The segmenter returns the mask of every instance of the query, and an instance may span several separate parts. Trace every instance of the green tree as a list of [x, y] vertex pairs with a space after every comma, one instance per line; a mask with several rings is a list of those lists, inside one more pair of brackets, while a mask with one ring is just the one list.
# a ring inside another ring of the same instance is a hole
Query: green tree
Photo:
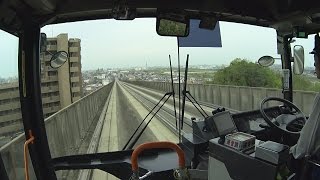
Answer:
[[319, 92], [320, 90], [320, 83], [318, 82], [312, 82], [310, 79], [309, 80], [307, 76], [301, 75], [294, 75], [293, 78], [293, 89], [296, 90], [313, 91]]
[[163, 19], [161, 19], [160, 22], [159, 28], [158, 32], [162, 35], [167, 35], [180, 36], [184, 36], [186, 29], [186, 24], [169, 20]]
[[232, 85], [240, 86], [261, 87], [265, 87], [280, 88], [281, 86], [281, 79], [280, 75], [268, 68], [262, 67], [252, 62], [247, 61], [249, 60], [237, 58], [231, 62], [229, 66], [219, 70], [215, 73], [213, 83], [217, 84]]
[[309, 80], [303, 76], [295, 75], [293, 75], [293, 89], [296, 90], [309, 90], [307, 89], [311, 88], [312, 84], [310, 80]]

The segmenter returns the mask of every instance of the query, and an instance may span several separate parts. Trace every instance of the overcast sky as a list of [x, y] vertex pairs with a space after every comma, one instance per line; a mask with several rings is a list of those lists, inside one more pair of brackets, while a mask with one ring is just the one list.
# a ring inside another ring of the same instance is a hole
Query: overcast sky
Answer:
[[[41, 31], [46, 33], [48, 37], [56, 36], [61, 33], [68, 33], [69, 38], [81, 38], [81, 58], [83, 70], [102, 68], [131, 67], [145, 67], [146, 63], [150, 66], [168, 66], [168, 56], [170, 53], [176, 66], [177, 58], [177, 39], [174, 37], [164, 37], [157, 35], [155, 27], [155, 19], [137, 19], [132, 21], [100, 20], [70, 23], [51, 25], [43, 27]], [[222, 41], [222, 48], [180, 48], [181, 60], [184, 61], [187, 53], [190, 54], [190, 65], [204, 64], [211, 65], [228, 65], [235, 57], [244, 58], [255, 61], [260, 57], [264, 55], [270, 55], [275, 57], [279, 57], [276, 51], [276, 33], [274, 29], [266, 28], [234, 23], [220, 22]], [[0, 30], [0, 77], [17, 76], [17, 61], [18, 39]], [[313, 37], [306, 40], [300, 40], [297, 42], [305, 47], [306, 61], [307, 66], [312, 66], [312, 56], [307, 54], [313, 49]]]

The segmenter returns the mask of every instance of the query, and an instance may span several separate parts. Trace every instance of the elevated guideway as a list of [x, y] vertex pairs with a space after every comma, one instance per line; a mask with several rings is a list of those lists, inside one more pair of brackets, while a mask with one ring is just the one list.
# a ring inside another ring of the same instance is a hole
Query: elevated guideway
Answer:
[[[82, 98], [69, 106], [54, 114], [45, 120], [48, 141], [52, 158], [71, 155], [100, 152], [107, 152], [121, 150], [144, 118], [158, 102], [166, 92], [171, 91], [170, 83], [158, 82], [142, 82], [137, 81], [129, 82], [115, 81]], [[227, 109], [233, 112], [241, 111], [251, 107], [255, 107], [261, 97], [272, 96], [279, 96], [278, 90], [272, 89], [229, 86], [203, 85], [190, 84], [188, 90], [199, 102], [206, 114], [210, 115], [213, 110], [221, 105], [233, 109]], [[178, 142], [178, 134], [176, 128], [176, 118], [174, 109], [173, 98], [170, 97], [153, 119], [135, 145], [150, 141], [161, 141], [165, 140]], [[6, 169], [9, 179], [22, 179], [24, 163], [23, 160], [23, 144], [25, 140], [24, 134], [22, 134], [0, 148], [1, 157]], [[98, 179], [114, 179], [114, 177], [99, 170], [82, 170], [80, 171], [56, 171], [58, 179], [75, 179], [79, 180]], [[203, 116], [188, 99], [185, 108], [184, 128], [183, 132], [191, 132], [191, 118], [201, 119]], [[316, 93], [312, 92], [305, 92], [297, 91], [295, 100], [305, 112], [308, 112]], [[179, 105], [178, 101], [177, 84], [175, 86], [176, 115], [179, 115], [178, 109]], [[31, 174], [31, 179], [35, 179], [31, 163], [29, 163]], [[145, 125], [153, 114], [152, 112], [142, 127]]]

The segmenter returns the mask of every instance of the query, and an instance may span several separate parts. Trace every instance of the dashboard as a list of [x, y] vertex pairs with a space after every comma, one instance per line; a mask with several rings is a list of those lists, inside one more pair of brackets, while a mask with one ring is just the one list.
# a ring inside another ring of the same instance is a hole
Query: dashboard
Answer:
[[[263, 126], [267, 126], [267, 125], [264, 119], [261, 114], [260, 110], [258, 109], [259, 110], [248, 111], [232, 114], [232, 117], [239, 131], [248, 133], [250, 134], [264, 130], [266, 129], [260, 126], [262, 125]], [[271, 118], [274, 118], [280, 115], [281, 113], [280, 107], [278, 106], [272, 106], [274, 107], [269, 107], [265, 109], [266, 114]]]

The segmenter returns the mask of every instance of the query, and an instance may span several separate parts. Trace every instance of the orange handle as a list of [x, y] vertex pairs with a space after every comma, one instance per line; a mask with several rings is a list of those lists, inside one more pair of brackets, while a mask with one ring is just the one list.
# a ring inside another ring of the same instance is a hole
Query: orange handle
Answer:
[[29, 174], [28, 159], [28, 154], [27, 156], [28, 150], [28, 146], [31, 142], [32, 144], [35, 138], [32, 134], [32, 132], [33, 131], [29, 130], [29, 136], [30, 136], [28, 140], [24, 143], [24, 168], [25, 176], [25, 180], [29, 180]]
[[179, 168], [181, 168], [181, 169], [185, 167], [185, 156], [184, 152], [177, 144], [170, 142], [165, 141], [163, 142], [155, 142], [145, 143], [138, 146], [133, 152], [131, 156], [132, 171], [135, 172], [137, 172], [139, 168], [138, 165], [138, 158], [139, 154], [145, 150], [150, 149], [171, 149], [177, 152], [179, 160]]

